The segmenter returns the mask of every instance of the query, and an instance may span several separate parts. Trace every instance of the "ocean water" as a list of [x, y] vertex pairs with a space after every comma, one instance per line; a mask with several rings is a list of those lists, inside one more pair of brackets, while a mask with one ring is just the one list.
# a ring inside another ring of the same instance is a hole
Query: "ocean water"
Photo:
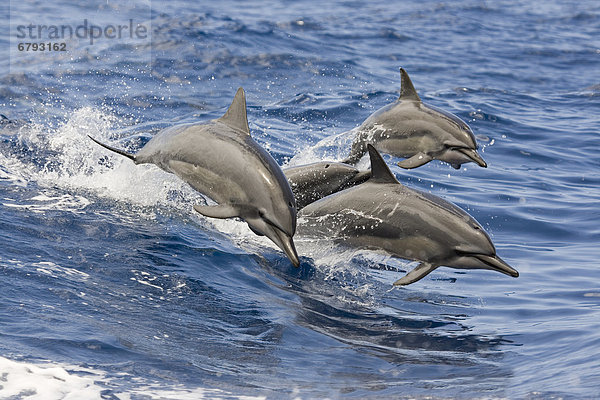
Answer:
[[[405, 398], [565, 399], [600, 398], [600, 156], [600, 5], [596, 2], [525, 1], [309, 2], [88, 1], [9, 1], [0, 6], [2, 22], [0, 76], [0, 140], [0, 399]], [[256, 236], [240, 221], [206, 219], [191, 208], [204, 199], [180, 180], [149, 165], [138, 166], [91, 143], [87, 134], [134, 152], [162, 128], [181, 122], [204, 121], [222, 115], [240, 85], [246, 89], [251, 135], [284, 166], [346, 157], [354, 129], [372, 112], [396, 99], [400, 86], [399, 66], [407, 69], [423, 101], [459, 115], [474, 130], [489, 168], [466, 164], [460, 170], [436, 161], [409, 172], [395, 166], [393, 157], [385, 157], [401, 182], [452, 201], [471, 213], [489, 232], [501, 256], [522, 273], [517, 279], [488, 271], [440, 268], [416, 284], [396, 289], [391, 286], [413, 264], [378, 254], [296, 239], [302, 263], [298, 270], [267, 240]], [[85, 21], [107, 29], [108, 35], [91, 42], [89, 37], [54, 38], [53, 42], [65, 43], [66, 51], [18, 51], [18, 44], [41, 40], [16, 37], [32, 26], [32, 37], [40, 25], [79, 26]], [[107, 38], [130, 21], [147, 29], [134, 37]]]

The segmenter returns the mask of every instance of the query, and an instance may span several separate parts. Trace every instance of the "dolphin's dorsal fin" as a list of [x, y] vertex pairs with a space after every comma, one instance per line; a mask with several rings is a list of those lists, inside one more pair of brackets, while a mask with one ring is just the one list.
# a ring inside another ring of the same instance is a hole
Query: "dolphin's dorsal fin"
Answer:
[[411, 80], [407, 72], [402, 68], [400, 68], [401, 78], [401, 88], [399, 100], [403, 100], [421, 102], [421, 100], [417, 93], [416, 89], [415, 89]]
[[228, 126], [246, 133], [249, 135], [250, 134], [249, 129], [247, 118], [245, 94], [244, 90], [240, 87], [237, 91], [235, 96], [230, 106], [225, 114], [217, 120]]
[[371, 163], [371, 180], [373, 180], [382, 183], [399, 183], [377, 150], [370, 144], [367, 145], [368, 149]]

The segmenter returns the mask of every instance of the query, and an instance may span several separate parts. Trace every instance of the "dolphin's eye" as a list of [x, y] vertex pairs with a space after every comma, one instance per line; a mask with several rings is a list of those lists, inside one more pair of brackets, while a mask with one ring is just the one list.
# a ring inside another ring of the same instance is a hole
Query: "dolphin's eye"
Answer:
[[326, 164], [324, 168], [329, 168], [330, 164]]
[[258, 211], [259, 217], [263, 218], [265, 217], [265, 213], [264, 210], [260, 209]]
[[473, 228], [477, 230], [478, 230], [482, 229], [477, 225], [473, 225]]
[[288, 203], [288, 204], [290, 208], [294, 208], [294, 207], [291, 201], [289, 202]]

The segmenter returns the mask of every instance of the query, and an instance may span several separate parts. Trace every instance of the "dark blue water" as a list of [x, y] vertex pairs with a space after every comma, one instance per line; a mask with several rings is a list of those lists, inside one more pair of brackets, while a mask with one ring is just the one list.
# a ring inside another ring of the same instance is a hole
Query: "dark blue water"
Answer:
[[[4, 30], [0, 40], [0, 112], [9, 118], [0, 122], [0, 397], [137, 399], [236, 398], [241, 396], [320, 398], [598, 398], [600, 394], [600, 250], [600, 6], [596, 1], [564, 2], [354, 2], [144, 2], [92, 1], [83, 6], [67, 0], [55, 2], [11, 2], [0, 7]], [[460, 171], [436, 161], [410, 172], [391, 165], [402, 183], [452, 200], [473, 215], [489, 231], [501, 256], [522, 273], [518, 280], [488, 271], [463, 271], [441, 268], [411, 286], [391, 289], [410, 264], [381, 255], [296, 239], [303, 263], [298, 270], [269, 242], [252, 234], [243, 222], [207, 220], [191, 209], [202, 198], [174, 176], [107, 153], [87, 139], [87, 134], [135, 151], [162, 127], [184, 122], [208, 120], [222, 115], [239, 85], [246, 89], [251, 134], [283, 165], [346, 157], [354, 128], [371, 113], [398, 97], [400, 67], [407, 69], [423, 101], [454, 113], [471, 124], [490, 168], [466, 164]], [[66, 38], [67, 52], [18, 52], [16, 30], [20, 24], [81, 24], [84, 19], [102, 26], [133, 21], [150, 28], [146, 38], [99, 39], [91, 45], [86, 39]]]

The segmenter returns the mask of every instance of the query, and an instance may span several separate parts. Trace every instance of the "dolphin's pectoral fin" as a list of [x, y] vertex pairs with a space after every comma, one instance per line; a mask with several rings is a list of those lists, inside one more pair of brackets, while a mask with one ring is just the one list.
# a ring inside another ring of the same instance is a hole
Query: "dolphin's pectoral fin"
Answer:
[[194, 210], [203, 215], [207, 217], [224, 219], [228, 218], [239, 217], [239, 212], [235, 207], [228, 205], [220, 205], [208, 206], [194, 205]]
[[393, 285], [396, 286], [407, 285], [415, 282], [421, 279], [437, 268], [438, 267], [426, 262], [422, 262], [416, 267], [400, 279], [396, 281]]
[[410, 169], [418, 167], [430, 162], [433, 158], [429, 155], [422, 152], [419, 152], [411, 157], [402, 161], [398, 162], [398, 166], [406, 169]]

